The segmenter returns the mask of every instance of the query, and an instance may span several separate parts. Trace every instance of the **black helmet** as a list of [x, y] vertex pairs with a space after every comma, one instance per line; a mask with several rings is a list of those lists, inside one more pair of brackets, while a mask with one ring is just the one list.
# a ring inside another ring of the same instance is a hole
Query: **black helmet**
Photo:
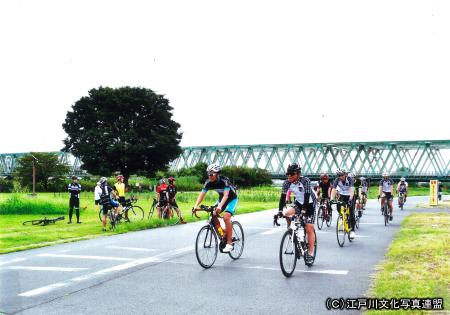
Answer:
[[294, 163], [289, 165], [288, 165], [287, 169], [286, 174], [290, 174], [297, 173], [301, 172], [301, 168], [298, 164]]

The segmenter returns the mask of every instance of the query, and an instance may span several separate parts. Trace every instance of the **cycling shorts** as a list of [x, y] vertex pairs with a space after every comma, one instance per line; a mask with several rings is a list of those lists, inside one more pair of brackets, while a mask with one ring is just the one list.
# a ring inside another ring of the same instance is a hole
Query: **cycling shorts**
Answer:
[[290, 205], [295, 209], [296, 214], [301, 214], [302, 209], [306, 211], [305, 216], [304, 214], [305, 219], [304, 220], [306, 224], [314, 224], [315, 220], [315, 208], [313, 203], [310, 203], [305, 205], [301, 205], [298, 201], [294, 201], [294, 203]]
[[383, 193], [385, 196], [386, 200], [390, 201], [393, 200], [393, 197], [391, 193], [389, 192], [383, 192]]
[[[238, 201], [238, 197], [227, 203], [226, 209], [225, 207], [224, 211], [230, 213], [232, 216], [233, 214], [234, 216]], [[219, 203], [219, 199], [216, 203], [216, 207]]]

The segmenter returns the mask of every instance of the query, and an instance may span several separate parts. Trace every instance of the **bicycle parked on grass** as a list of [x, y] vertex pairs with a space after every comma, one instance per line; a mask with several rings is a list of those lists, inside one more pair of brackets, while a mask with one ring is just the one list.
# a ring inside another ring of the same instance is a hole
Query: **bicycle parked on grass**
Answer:
[[319, 230], [321, 230], [323, 226], [324, 221], [325, 221], [328, 228], [331, 224], [332, 220], [332, 213], [328, 198], [321, 198], [319, 202], [317, 214], [317, 226]]
[[64, 220], [66, 218], [63, 216], [61, 216], [53, 219], [49, 219], [46, 217], [42, 218], [44, 219], [26, 221], [21, 224], [26, 225], [30, 225], [28, 224], [35, 225], [40, 225], [45, 226], [50, 224], [54, 224], [58, 221]]
[[[138, 199], [132, 196], [131, 198], [126, 200], [122, 210], [118, 215], [119, 223], [122, 218], [123, 218], [128, 222], [135, 222], [143, 220], [144, 216], [144, 210], [139, 206], [135, 205]], [[100, 209], [99, 212], [99, 217], [100, 221], [102, 221], [103, 213], [102, 209]], [[108, 218], [111, 211], [111, 209], [108, 210], [108, 216], [107, 214]]]
[[308, 252], [308, 236], [306, 232], [304, 219], [303, 215], [297, 215], [297, 214], [292, 217], [291, 223], [289, 228], [282, 237], [279, 254], [280, 264], [281, 270], [284, 276], [289, 277], [292, 275], [296, 267], [297, 259], [304, 258], [305, 265], [311, 267], [315, 261], [317, 249], [317, 237], [314, 229], [315, 240], [314, 247], [314, 255], [311, 262], [308, 262], [306, 257]]
[[343, 248], [345, 241], [346, 234], [347, 236], [349, 241], [352, 242], [353, 240], [350, 236], [350, 230], [351, 232], [350, 225], [351, 227], [350, 220], [350, 209], [347, 203], [345, 202], [335, 200], [330, 202], [332, 203], [330, 204], [336, 204], [339, 210], [339, 214], [336, 225], [336, 233], [338, 245]]
[[[196, 238], [195, 250], [197, 259], [201, 266], [206, 269], [211, 267], [214, 264], [219, 250], [222, 254], [226, 244], [226, 236], [219, 225], [214, 226], [213, 214], [215, 210], [215, 206], [206, 206], [202, 205], [197, 209], [193, 209], [192, 214], [199, 218], [201, 218], [195, 213], [198, 211], [205, 211], [208, 215], [207, 223], [199, 231]], [[244, 247], [244, 233], [241, 224], [237, 221], [232, 221], [232, 241], [233, 249], [227, 254], [234, 260], [239, 259], [242, 254]], [[219, 214], [218, 218], [222, 218]], [[225, 231], [228, 233], [231, 231]]]

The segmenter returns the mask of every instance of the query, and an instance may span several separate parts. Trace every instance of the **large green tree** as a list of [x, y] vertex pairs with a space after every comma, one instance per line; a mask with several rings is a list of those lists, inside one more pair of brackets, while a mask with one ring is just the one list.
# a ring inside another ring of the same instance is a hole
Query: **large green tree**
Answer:
[[131, 174], [146, 174], [153, 176], [156, 171], [167, 167], [169, 163], [181, 154], [181, 149], [179, 145], [182, 135], [179, 131], [180, 125], [172, 119], [172, 108], [169, 104], [169, 100], [162, 95], [156, 94], [152, 90], [138, 87], [123, 87], [115, 89], [106, 87], [101, 87], [89, 91], [89, 96], [83, 97], [72, 106], [72, 111], [68, 112], [63, 127], [68, 136], [64, 141], [65, 147], [62, 149], [80, 158], [83, 163], [82, 168], [93, 174], [102, 175], [109, 175], [115, 171], [120, 171], [127, 181]]
[[35, 162], [36, 172], [36, 183], [39, 191], [42, 189], [47, 191], [51, 180], [61, 178], [68, 174], [70, 171], [70, 166], [59, 162], [57, 154], [51, 153], [35, 153], [27, 154], [19, 158], [17, 162], [18, 164], [14, 171], [14, 177], [18, 178], [22, 186], [30, 188], [32, 187], [32, 175], [33, 161]]

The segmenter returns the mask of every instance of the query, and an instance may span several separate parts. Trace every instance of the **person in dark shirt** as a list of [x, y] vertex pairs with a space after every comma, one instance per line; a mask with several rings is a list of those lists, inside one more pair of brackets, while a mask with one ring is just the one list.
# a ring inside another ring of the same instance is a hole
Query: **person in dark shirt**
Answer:
[[216, 204], [216, 209], [213, 216], [214, 224], [221, 224], [218, 220], [217, 215], [224, 211], [225, 211], [223, 218], [225, 222], [225, 228], [224, 232], [226, 236], [226, 241], [227, 243], [223, 250], [225, 253], [233, 250], [232, 239], [232, 225], [231, 218], [235, 213], [238, 201], [236, 190], [228, 177], [220, 175], [221, 167], [216, 164], [212, 164], [207, 167], [208, 179], [205, 183], [203, 188], [192, 210], [197, 210], [203, 200], [208, 190], [214, 190], [219, 194], [219, 198]]
[[158, 203], [157, 208], [158, 211], [158, 215], [161, 219], [162, 213], [162, 209], [167, 206], [168, 200], [169, 200], [169, 196], [167, 191], [168, 187], [166, 179], [165, 180], [164, 178], [159, 181], [159, 185], [156, 187], [156, 191]]
[[78, 180], [77, 176], [72, 176], [72, 181], [73, 182], [68, 185], [68, 190], [70, 194], [69, 207], [69, 221], [66, 223], [71, 224], [72, 222], [73, 210], [75, 209], [76, 212], [77, 222], [79, 224], [81, 223], [80, 218], [80, 198], [81, 186], [78, 182]]
[[332, 187], [331, 183], [329, 179], [329, 175], [327, 173], [323, 173], [320, 177], [319, 187], [318, 192], [318, 197], [323, 200], [326, 204], [327, 210], [328, 210], [328, 214], [331, 214], [332, 208], [331, 210], [330, 202], [329, 204], [332, 188]]
[[169, 201], [169, 203], [175, 210], [180, 219], [181, 224], [186, 224], [186, 223], [182, 217], [181, 211], [178, 206], [175, 198], [176, 198], [177, 191], [176, 184], [176, 179], [172, 177], [168, 177], [168, 185], [167, 190]]

